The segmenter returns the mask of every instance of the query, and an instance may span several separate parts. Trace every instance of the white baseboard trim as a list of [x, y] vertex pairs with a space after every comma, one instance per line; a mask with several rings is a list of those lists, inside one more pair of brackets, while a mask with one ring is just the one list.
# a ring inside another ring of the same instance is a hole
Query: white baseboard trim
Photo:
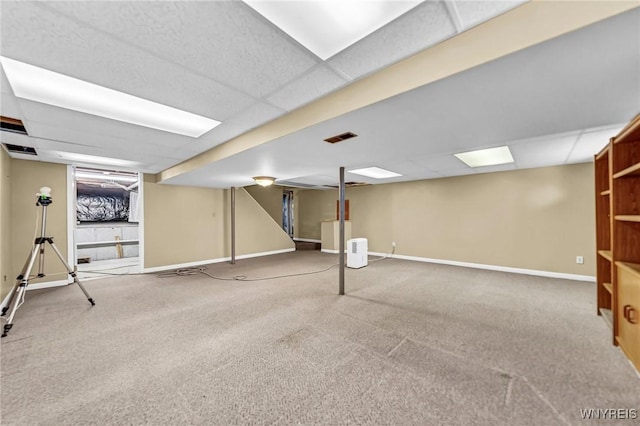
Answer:
[[[595, 282], [596, 278], [592, 276], [562, 273], [547, 271], [526, 269], [520, 268], [481, 264], [466, 262], [419, 257], [394, 254], [392, 258], [397, 259], [440, 264], [480, 269], [490, 270], [520, 274], [539, 276], [590, 282]], [[381, 256], [389, 256], [389, 253], [369, 252], [368, 255]]]
[[[321, 252], [329, 254], [339, 254], [339, 250], [321, 249]], [[346, 255], [347, 251], [347, 250], [345, 250], [344, 252]]]
[[[225, 258], [220, 258], [177, 264], [148, 268], [143, 269], [142, 273], [149, 273], [160, 272], [170, 270], [194, 267], [200, 266], [208, 264], [226, 262], [231, 260], [231, 257], [223, 257]], [[236, 260], [246, 259], [251, 258], [286, 253], [295, 251], [295, 248], [284, 249], [264, 252], [253, 253], [236, 256]]]
[[[70, 284], [69, 280], [55, 280], [57, 281], [53, 281], [38, 283], [29, 283], [27, 287], [27, 291], [55, 287], [65, 286]], [[73, 282], [72, 280], [71, 283]]]
[[298, 238], [296, 237], [292, 239], [295, 241], [306, 242], [321, 243], [321, 240], [316, 239], [302, 238]]

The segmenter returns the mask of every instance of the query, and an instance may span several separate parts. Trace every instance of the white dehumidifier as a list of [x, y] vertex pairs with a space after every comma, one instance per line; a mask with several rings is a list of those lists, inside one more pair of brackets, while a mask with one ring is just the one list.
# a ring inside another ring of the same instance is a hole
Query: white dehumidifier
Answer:
[[367, 266], [368, 262], [368, 242], [366, 238], [355, 238], [347, 241], [347, 267], [352, 268], [361, 268]]

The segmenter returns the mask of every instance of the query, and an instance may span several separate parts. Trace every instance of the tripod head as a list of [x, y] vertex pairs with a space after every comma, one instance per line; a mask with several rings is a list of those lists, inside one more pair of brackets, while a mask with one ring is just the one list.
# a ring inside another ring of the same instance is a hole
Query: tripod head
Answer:
[[53, 201], [51, 195], [51, 188], [47, 187], [40, 187], [40, 192], [36, 194], [38, 198], [37, 199], [36, 205], [39, 206], [46, 206], [50, 205]]

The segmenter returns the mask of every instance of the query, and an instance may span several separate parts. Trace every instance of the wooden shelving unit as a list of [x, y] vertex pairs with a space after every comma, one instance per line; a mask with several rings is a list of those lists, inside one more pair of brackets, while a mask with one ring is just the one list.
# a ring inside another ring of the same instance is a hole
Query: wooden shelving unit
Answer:
[[612, 329], [613, 344], [618, 345], [640, 372], [640, 115], [637, 115], [595, 158], [596, 230], [597, 264], [597, 312]]

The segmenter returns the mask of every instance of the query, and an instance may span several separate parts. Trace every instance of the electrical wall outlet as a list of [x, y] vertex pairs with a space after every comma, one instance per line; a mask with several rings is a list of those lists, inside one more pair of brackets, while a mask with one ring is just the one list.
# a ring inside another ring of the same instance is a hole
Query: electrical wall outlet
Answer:
[[392, 243], [392, 248], [396, 248], [396, 243], [394, 240]]
[[576, 256], [576, 263], [579, 264], [584, 264], [584, 260], [583, 256]]

